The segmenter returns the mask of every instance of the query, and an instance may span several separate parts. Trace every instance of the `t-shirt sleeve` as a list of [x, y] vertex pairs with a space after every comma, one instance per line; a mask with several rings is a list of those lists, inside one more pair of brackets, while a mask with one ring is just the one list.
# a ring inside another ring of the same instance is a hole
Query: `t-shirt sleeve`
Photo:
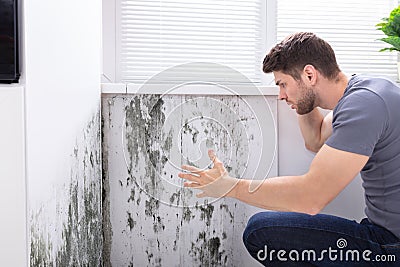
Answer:
[[359, 90], [352, 93], [340, 101], [334, 111], [332, 124], [333, 130], [332, 134], [326, 142], [327, 145], [337, 149], [362, 155], [371, 156], [375, 146], [381, 137], [386, 126], [387, 118], [387, 110], [384, 101], [376, 94], [368, 90]]

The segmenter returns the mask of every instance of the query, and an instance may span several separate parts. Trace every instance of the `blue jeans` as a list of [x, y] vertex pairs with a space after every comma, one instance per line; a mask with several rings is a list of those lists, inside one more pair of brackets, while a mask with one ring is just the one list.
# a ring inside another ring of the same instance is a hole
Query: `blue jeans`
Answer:
[[251, 217], [243, 234], [243, 241], [251, 256], [266, 266], [367, 266], [400, 266], [400, 239], [384, 228], [372, 223], [367, 219], [363, 219], [360, 223], [335, 216], [320, 214], [312, 216], [307, 214], [288, 212], [261, 212]]

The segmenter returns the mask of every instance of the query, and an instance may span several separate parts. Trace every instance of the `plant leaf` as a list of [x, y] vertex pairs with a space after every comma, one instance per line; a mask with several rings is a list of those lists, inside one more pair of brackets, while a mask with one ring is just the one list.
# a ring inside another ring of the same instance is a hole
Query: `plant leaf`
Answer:
[[387, 37], [388, 38], [384, 38], [380, 39], [380, 40], [392, 45], [392, 48], [385, 48], [381, 51], [391, 50], [390, 51], [396, 50], [399, 51], [400, 49], [400, 5], [399, 5], [391, 11], [389, 18], [382, 18], [380, 23], [376, 24], [377, 30], [379, 30], [383, 32]]
[[388, 50], [392, 51], [393, 50], [400, 51], [400, 37], [396, 36], [389, 36], [389, 37], [378, 39], [385, 42], [391, 45], [393, 47], [385, 49], [381, 50], [383, 51], [390, 49]]

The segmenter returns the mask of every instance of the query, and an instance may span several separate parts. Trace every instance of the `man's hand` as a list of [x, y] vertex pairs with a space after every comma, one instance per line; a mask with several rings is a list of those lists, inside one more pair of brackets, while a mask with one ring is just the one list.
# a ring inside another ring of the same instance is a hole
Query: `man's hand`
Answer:
[[330, 136], [332, 133], [332, 129], [333, 111], [330, 112], [324, 117], [321, 113], [317, 107], [314, 110], [307, 114], [298, 116], [298, 120], [301, 132], [307, 149], [313, 152], [318, 152], [325, 142]]
[[229, 176], [223, 164], [215, 155], [214, 150], [209, 150], [208, 153], [210, 159], [213, 163], [213, 168], [211, 169], [202, 170], [192, 166], [184, 165], [183, 164], [182, 169], [187, 171], [190, 173], [182, 172], [178, 174], [179, 177], [188, 180], [184, 183], [184, 187], [186, 187], [203, 190], [195, 196], [200, 197], [211, 197], [218, 198], [227, 196], [231, 196], [229, 194], [235, 186], [240, 180]]

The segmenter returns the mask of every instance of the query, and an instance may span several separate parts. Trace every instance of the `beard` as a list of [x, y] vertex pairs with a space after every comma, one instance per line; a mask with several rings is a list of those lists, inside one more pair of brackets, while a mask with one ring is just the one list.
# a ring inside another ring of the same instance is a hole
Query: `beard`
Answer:
[[315, 104], [316, 96], [314, 92], [311, 87], [307, 87], [303, 82], [299, 82], [299, 87], [302, 93], [300, 98], [298, 99], [296, 112], [300, 115], [304, 115], [310, 112], [315, 108]]

